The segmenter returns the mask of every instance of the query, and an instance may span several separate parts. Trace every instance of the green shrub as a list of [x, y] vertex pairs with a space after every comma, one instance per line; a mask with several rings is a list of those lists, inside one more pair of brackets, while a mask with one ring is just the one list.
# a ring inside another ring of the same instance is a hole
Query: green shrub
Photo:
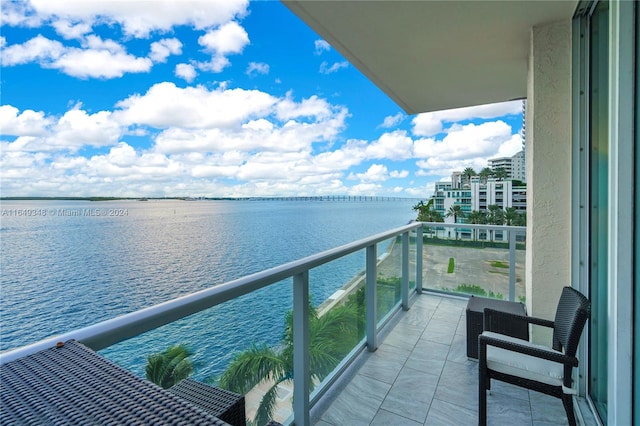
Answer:
[[509, 264], [507, 262], [499, 261], [491, 261], [490, 264], [492, 267], [499, 268], [509, 268]]
[[493, 291], [489, 291], [488, 296], [489, 298], [500, 299], [504, 299], [504, 296], [500, 293], [494, 293]]
[[[483, 240], [450, 239], [426, 236], [423, 236], [423, 243], [430, 245], [450, 246], [483, 249], [484, 248], [493, 248], [508, 249], [510, 245], [506, 242]], [[526, 250], [526, 243], [516, 242], [516, 250]]]
[[453, 273], [454, 271], [454, 258], [450, 257], [449, 260], [447, 272], [449, 273]]
[[486, 290], [483, 288], [477, 285], [464, 284], [460, 284], [452, 291], [482, 296], [486, 296], [487, 294]]
[[460, 284], [452, 291], [457, 292], [468, 294], [498, 299], [504, 299], [504, 296], [500, 293], [494, 293], [493, 291], [489, 291], [489, 293], [483, 288], [478, 285], [464, 284]]

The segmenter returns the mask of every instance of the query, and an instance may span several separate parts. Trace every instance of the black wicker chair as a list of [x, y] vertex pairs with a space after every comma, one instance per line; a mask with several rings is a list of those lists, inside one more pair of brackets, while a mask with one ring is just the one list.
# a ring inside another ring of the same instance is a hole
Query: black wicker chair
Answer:
[[[556, 311], [555, 320], [551, 321], [533, 317], [510, 314], [485, 308], [484, 319], [484, 331], [479, 337], [479, 425], [484, 426], [487, 420], [486, 401], [486, 391], [490, 389], [491, 379], [502, 381], [561, 398], [571, 426], [576, 425], [572, 397], [576, 392], [572, 386], [572, 370], [579, 364], [576, 356], [577, 346], [585, 324], [590, 314], [590, 302], [584, 295], [570, 287], [564, 287]], [[514, 321], [524, 321], [528, 323], [553, 328], [552, 347], [534, 344], [527, 341], [492, 332], [492, 325], [499, 321], [505, 321], [505, 316]]]

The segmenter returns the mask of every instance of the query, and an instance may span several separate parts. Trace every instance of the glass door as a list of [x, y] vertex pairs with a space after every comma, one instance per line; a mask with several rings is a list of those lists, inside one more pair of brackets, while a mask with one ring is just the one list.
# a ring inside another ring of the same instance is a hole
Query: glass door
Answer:
[[[640, 226], [636, 226], [634, 240], [635, 251], [634, 256], [634, 303], [634, 369], [633, 390], [634, 410], [632, 414], [635, 424], [640, 424], [640, 266]], [[635, 224], [640, 224], [640, 7], [636, 3], [635, 12], [635, 59], [636, 65], [635, 98], [635, 138], [634, 142], [635, 158], [635, 196], [634, 200], [635, 220]]]
[[608, 173], [609, 154], [608, 115], [609, 23], [608, 19], [609, 5], [607, 1], [599, 1], [589, 17], [589, 71], [588, 88], [589, 100], [588, 105], [589, 125], [589, 289], [592, 308], [589, 331], [589, 393], [601, 419], [606, 422], [607, 416], [607, 382], [608, 378], [607, 363], [608, 340], [607, 336], [608, 322], [608, 290], [607, 286], [608, 264], [608, 188], [609, 184]]

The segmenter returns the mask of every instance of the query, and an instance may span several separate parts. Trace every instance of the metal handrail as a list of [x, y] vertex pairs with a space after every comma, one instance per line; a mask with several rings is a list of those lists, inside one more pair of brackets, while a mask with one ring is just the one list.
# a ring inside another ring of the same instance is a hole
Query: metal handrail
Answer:
[[290, 278], [321, 265], [387, 239], [418, 228], [422, 225], [416, 222], [328, 250], [294, 261], [246, 276], [187, 295], [89, 326], [52, 337], [0, 354], [0, 365], [53, 346], [59, 341], [76, 340], [96, 351], [106, 348], [120, 342], [188, 316], [257, 290], [285, 279]]
[[299, 425], [309, 425], [309, 412], [311, 404], [309, 389], [309, 324], [308, 319], [309, 297], [309, 270], [366, 248], [366, 343], [370, 352], [378, 347], [377, 335], [379, 326], [376, 313], [377, 243], [396, 237], [402, 236], [401, 304], [403, 310], [409, 309], [409, 256], [410, 232], [416, 231], [416, 293], [422, 293], [422, 245], [423, 227], [466, 228], [506, 231], [508, 237], [510, 265], [510, 280], [509, 299], [513, 301], [515, 293], [515, 261], [516, 233], [527, 233], [524, 227], [431, 222], [413, 222], [406, 225], [294, 261], [209, 288], [125, 315], [53, 337], [0, 354], [0, 365], [49, 348], [61, 341], [76, 340], [97, 351], [146, 332], [289, 278], [293, 278], [294, 388], [293, 410], [295, 423]]

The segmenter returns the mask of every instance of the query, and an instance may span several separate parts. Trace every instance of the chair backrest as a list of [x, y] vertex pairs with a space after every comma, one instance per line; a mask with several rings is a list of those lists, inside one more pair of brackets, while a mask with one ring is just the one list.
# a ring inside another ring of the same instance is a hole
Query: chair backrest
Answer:
[[564, 350], [565, 355], [575, 356], [580, 337], [587, 320], [590, 314], [590, 301], [581, 293], [570, 287], [564, 287], [557, 307], [554, 324], [553, 341], [553, 348], [556, 350]]

